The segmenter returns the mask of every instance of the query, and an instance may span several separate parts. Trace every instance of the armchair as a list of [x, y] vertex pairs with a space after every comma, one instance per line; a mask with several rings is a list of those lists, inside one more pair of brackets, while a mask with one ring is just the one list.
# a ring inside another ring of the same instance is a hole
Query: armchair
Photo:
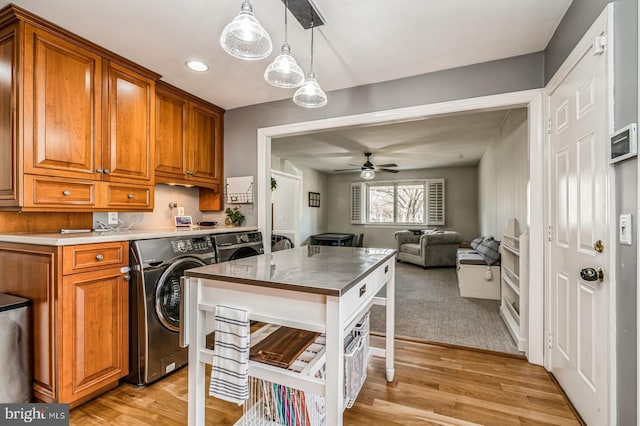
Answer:
[[397, 260], [419, 265], [425, 268], [435, 266], [455, 266], [457, 251], [459, 244], [462, 240], [461, 234], [455, 231], [422, 231], [420, 234], [410, 230], [404, 230], [395, 232], [397, 251]]

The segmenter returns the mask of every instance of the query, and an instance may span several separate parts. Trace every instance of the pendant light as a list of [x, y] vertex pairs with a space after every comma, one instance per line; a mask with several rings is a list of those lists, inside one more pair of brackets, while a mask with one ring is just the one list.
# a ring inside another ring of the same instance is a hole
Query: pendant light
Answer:
[[284, 44], [282, 45], [281, 52], [270, 65], [266, 68], [264, 75], [265, 80], [270, 84], [277, 87], [286, 88], [293, 88], [298, 87], [303, 83], [305, 78], [303, 72], [290, 52], [290, 47], [288, 43], [287, 21], [288, 9], [288, 0], [285, 0], [285, 20], [285, 33]]
[[272, 51], [272, 43], [269, 34], [254, 16], [252, 7], [249, 0], [244, 0], [241, 7], [240, 13], [224, 28], [220, 38], [220, 42], [223, 49], [231, 55], [237, 58], [247, 60], [260, 60], [270, 55]]
[[317, 108], [325, 106], [327, 103], [327, 97], [325, 93], [317, 82], [313, 70], [313, 36], [314, 32], [313, 19], [313, 14], [312, 12], [311, 27], [311, 58], [310, 71], [304, 83], [294, 94], [293, 101], [297, 105], [308, 108]]

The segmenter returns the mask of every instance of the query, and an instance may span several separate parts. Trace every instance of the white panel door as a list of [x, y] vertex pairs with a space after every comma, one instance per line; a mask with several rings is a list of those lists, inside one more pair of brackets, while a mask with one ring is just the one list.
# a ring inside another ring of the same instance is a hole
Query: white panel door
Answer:
[[[610, 242], [608, 236], [608, 180], [607, 173], [608, 109], [607, 52], [597, 52], [591, 45], [548, 98], [551, 121], [550, 142], [550, 189], [549, 198], [551, 231], [549, 245], [549, 330], [551, 334], [550, 366], [553, 374], [588, 425], [608, 425], [609, 357], [609, 288]], [[586, 268], [601, 269], [605, 272], [602, 280], [581, 277], [581, 271]], [[603, 250], [596, 249], [600, 240]]]

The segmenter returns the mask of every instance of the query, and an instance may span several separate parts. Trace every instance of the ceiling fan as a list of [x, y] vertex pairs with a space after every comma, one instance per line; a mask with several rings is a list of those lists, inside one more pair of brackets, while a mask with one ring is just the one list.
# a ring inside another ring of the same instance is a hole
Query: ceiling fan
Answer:
[[334, 172], [338, 172], [353, 171], [361, 170], [362, 174], [362, 177], [367, 178], [366, 174], [372, 176], [369, 178], [375, 177], [374, 171], [378, 171], [393, 173], [398, 173], [400, 170], [391, 169], [388, 167], [398, 167], [398, 165], [394, 163], [373, 165], [370, 160], [371, 152], [365, 152], [366, 161], [362, 166], [352, 165], [358, 168], [342, 169], [334, 170]]

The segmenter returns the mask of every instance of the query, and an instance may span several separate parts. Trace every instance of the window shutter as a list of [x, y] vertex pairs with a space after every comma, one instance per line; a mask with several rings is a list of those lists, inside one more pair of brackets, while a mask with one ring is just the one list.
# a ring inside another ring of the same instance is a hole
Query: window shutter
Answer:
[[365, 215], [366, 211], [365, 204], [365, 195], [366, 197], [365, 183], [361, 182], [351, 183], [351, 224], [365, 224]]
[[427, 179], [427, 225], [445, 225], [445, 184], [444, 179]]

